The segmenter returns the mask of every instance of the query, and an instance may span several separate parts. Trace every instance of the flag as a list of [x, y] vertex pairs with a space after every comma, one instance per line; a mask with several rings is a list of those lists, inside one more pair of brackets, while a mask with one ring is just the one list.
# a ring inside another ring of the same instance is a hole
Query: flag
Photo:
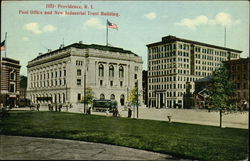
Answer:
[[118, 31], [118, 26], [116, 24], [110, 23], [112, 22], [107, 21], [108, 27], [113, 29], [117, 29]]
[[1, 51], [4, 50], [5, 50], [5, 39], [2, 43], [1, 41]]

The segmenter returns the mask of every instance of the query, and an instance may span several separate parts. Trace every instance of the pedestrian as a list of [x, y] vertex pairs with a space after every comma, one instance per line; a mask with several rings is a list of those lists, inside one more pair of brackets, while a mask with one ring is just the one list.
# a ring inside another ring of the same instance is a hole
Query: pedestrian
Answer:
[[48, 110], [51, 111], [51, 104], [49, 102], [48, 106]]
[[55, 110], [57, 113], [58, 106], [56, 102], [55, 106]]
[[118, 112], [119, 112], [117, 108], [115, 110], [115, 117], [118, 117]]
[[66, 104], [66, 110], [68, 113], [68, 104]]
[[37, 111], [39, 111], [40, 105], [38, 102], [37, 107]]
[[90, 116], [91, 112], [91, 107], [89, 107], [87, 111], [87, 115], [88, 113]]
[[62, 106], [62, 104], [59, 104], [59, 112], [61, 112]]
[[131, 118], [132, 112], [131, 108], [129, 106], [128, 111], [128, 118]]

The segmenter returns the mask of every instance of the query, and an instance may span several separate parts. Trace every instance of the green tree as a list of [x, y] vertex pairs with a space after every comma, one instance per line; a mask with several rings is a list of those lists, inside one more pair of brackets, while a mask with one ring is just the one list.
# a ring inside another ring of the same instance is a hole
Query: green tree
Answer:
[[88, 105], [93, 103], [94, 95], [94, 93], [91, 87], [87, 87], [86, 90], [86, 96], [82, 98], [81, 103], [83, 103], [87, 104], [87, 107]]
[[138, 102], [138, 106], [140, 106], [140, 101], [138, 99], [140, 96], [141, 95], [139, 91], [137, 96], [137, 87], [136, 87], [134, 88], [130, 91], [130, 93], [128, 99], [128, 103], [129, 101], [130, 105], [135, 106], [137, 106], [137, 102]]
[[226, 114], [237, 110], [236, 105], [236, 101], [234, 100], [235, 92], [235, 86], [233, 82], [229, 79], [230, 77], [229, 72], [225, 66], [223, 64], [223, 66], [213, 72], [212, 82], [213, 84], [210, 90], [210, 102], [212, 106], [213, 109], [219, 110], [220, 120], [220, 127], [222, 127], [222, 118], [223, 114]]

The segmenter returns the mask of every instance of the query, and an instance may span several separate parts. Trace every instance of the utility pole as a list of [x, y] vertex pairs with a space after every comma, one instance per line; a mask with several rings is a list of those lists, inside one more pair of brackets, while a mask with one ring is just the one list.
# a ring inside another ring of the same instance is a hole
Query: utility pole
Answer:
[[87, 52], [85, 55], [85, 62], [84, 77], [84, 114], [86, 114], [86, 100], [87, 102], [86, 97], [86, 72], [88, 68], [88, 59], [89, 55]]
[[139, 112], [138, 107], [139, 101], [139, 97], [138, 84], [138, 79], [137, 81], [137, 120], [138, 118], [139, 113], [138, 112]]
[[85, 68], [84, 77], [84, 114], [86, 114], [86, 70]]

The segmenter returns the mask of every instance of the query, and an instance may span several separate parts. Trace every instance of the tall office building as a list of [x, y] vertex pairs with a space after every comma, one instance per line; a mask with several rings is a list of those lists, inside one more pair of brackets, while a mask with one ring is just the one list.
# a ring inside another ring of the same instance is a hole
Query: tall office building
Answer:
[[84, 95], [84, 89], [90, 87], [93, 91], [95, 99], [112, 99], [117, 101], [119, 106], [125, 105], [130, 92], [138, 82], [140, 92], [142, 89], [142, 61], [141, 57], [130, 51], [115, 47], [105, 46], [92, 44], [92, 45], [83, 44], [80, 41], [79, 43], [75, 43], [44, 54], [41, 54], [34, 59], [28, 62], [28, 78], [27, 97], [31, 99], [33, 103], [46, 103], [50, 102], [55, 103], [64, 103], [68, 102], [72, 104], [80, 103], [83, 99]]
[[212, 72], [222, 64], [222, 61], [231, 60], [240, 58], [240, 54], [242, 51], [205, 43], [184, 39], [169, 35], [170, 36], [162, 37], [162, 41], [153, 43], [147, 45], [148, 49], [148, 107], [165, 108], [177, 108], [175, 107], [183, 108], [183, 96], [186, 91], [186, 84], [188, 84], [191, 92], [195, 91], [194, 90], [194, 81], [196, 80], [212, 74]]

